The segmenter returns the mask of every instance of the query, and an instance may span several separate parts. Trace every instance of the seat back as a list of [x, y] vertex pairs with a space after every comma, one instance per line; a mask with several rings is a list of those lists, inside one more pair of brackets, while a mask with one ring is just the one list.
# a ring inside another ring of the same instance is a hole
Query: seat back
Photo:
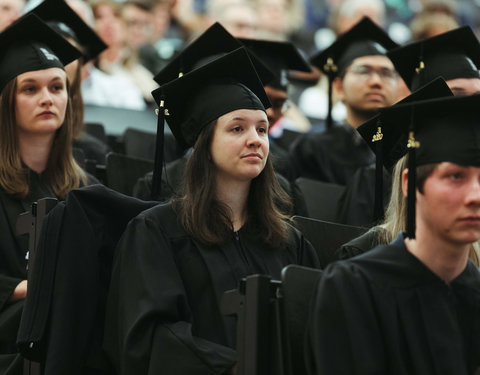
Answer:
[[154, 165], [153, 161], [128, 156], [115, 153], [110, 153], [107, 155], [106, 170], [106, 185], [112, 189], [126, 195], [132, 196], [133, 192], [133, 188], [138, 179], [153, 170]]
[[338, 259], [336, 251], [340, 246], [354, 238], [359, 236], [366, 232], [369, 228], [358, 227], [340, 224], [297, 216], [293, 216], [293, 224], [300, 230], [313, 246], [317, 253], [322, 270], [330, 263]]
[[302, 177], [300, 177], [295, 181], [303, 194], [308, 212], [309, 217], [320, 220], [334, 222], [336, 219], [340, 200], [344, 191], [345, 187], [340, 185], [314, 180]]
[[86, 122], [84, 125], [84, 131], [88, 134], [92, 135], [93, 136], [104, 143], [107, 143], [107, 139], [106, 132], [104, 126], [100, 123]]
[[295, 265], [289, 265], [282, 270], [281, 300], [281, 312], [283, 352], [285, 375], [307, 374], [305, 362], [305, 331], [310, 309], [311, 298], [322, 274], [321, 270]]

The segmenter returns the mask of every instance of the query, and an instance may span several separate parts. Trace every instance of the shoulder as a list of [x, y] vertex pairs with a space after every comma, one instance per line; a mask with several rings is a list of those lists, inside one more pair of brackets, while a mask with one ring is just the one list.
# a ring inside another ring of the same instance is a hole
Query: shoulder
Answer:
[[383, 230], [381, 227], [375, 227], [360, 236], [353, 239], [341, 246], [337, 253], [340, 259], [347, 259], [364, 253], [376, 247], [379, 243], [379, 232]]
[[168, 203], [155, 205], [155, 206], [142, 212], [132, 221], [132, 225], [136, 226], [141, 225], [158, 230], [168, 237], [182, 237], [187, 235], [180, 223], [177, 215], [170, 202]]

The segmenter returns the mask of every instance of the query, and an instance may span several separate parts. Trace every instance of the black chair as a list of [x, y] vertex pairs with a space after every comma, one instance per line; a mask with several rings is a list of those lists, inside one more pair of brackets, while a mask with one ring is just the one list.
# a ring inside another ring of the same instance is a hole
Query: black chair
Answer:
[[138, 179], [154, 169], [154, 161], [122, 155], [114, 153], [108, 153], [107, 158], [106, 169], [105, 173], [106, 185], [112, 189], [124, 194], [131, 196], [133, 193], [133, 188]]
[[285, 375], [307, 374], [307, 369], [305, 362], [305, 334], [310, 308], [311, 299], [322, 274], [321, 270], [295, 265], [289, 265], [282, 270], [282, 283], [279, 291], [281, 312], [283, 352]]
[[337, 260], [336, 250], [342, 245], [350, 240], [359, 236], [366, 232], [369, 228], [351, 226], [329, 222], [298, 216], [294, 216], [292, 219], [295, 226], [300, 230], [313, 246], [315, 249], [319, 258], [321, 267], [323, 269], [330, 263]]
[[339, 185], [300, 177], [295, 181], [303, 194], [308, 212], [310, 218], [332, 222], [336, 221], [338, 209], [339, 209], [339, 202], [346, 187]]
[[100, 123], [86, 122], [84, 125], [84, 130], [86, 133], [91, 135], [98, 139], [104, 143], [107, 143], [107, 139], [106, 132], [104, 126]]
[[122, 136], [123, 140], [125, 149], [125, 153], [127, 156], [146, 159], [149, 160], [154, 160], [155, 154], [155, 149], [156, 133], [132, 128], [127, 128]]

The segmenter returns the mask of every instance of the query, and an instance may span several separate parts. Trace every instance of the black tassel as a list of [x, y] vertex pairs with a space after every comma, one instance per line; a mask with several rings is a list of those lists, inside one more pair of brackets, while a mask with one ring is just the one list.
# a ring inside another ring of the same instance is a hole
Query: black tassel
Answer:
[[164, 115], [165, 111], [163, 98], [160, 102], [160, 107], [157, 113], [158, 117], [157, 122], [157, 130], [156, 143], [154, 165], [152, 183], [151, 196], [152, 200], [156, 200], [160, 197], [161, 189], [162, 172], [163, 164], [164, 142]]
[[416, 209], [415, 211], [416, 197], [416, 149], [421, 145], [415, 140], [414, 123], [414, 106], [411, 113], [411, 119], [408, 143], [407, 142], [408, 154], [408, 180], [407, 203], [407, 212], [406, 233], [406, 237], [413, 239], [415, 238], [415, 234], [416, 224], [415, 219]]
[[374, 219], [376, 223], [380, 222], [384, 217], [383, 194], [383, 138], [380, 117], [377, 122], [377, 133], [373, 137], [371, 141], [376, 143], [376, 159], [375, 182], [375, 192], [374, 215]]
[[334, 77], [330, 72], [328, 75], [328, 106], [326, 122], [326, 129], [330, 129], [333, 125], [332, 112], [333, 101], [332, 97], [333, 93], [333, 81]]

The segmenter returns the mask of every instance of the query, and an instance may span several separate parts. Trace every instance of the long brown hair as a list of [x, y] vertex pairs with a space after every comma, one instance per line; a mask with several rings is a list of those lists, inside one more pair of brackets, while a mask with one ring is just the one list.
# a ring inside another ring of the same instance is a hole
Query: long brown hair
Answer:
[[[405, 156], [398, 161], [393, 170], [392, 177], [392, 185], [390, 201], [386, 210], [385, 219], [381, 226], [384, 230], [377, 231], [378, 240], [380, 244], [387, 244], [394, 240], [398, 233], [405, 230], [406, 226], [407, 206], [407, 198], [403, 195], [402, 186], [402, 173], [407, 168], [408, 158]], [[416, 174], [416, 185], [419, 192], [423, 194], [423, 189], [425, 181], [434, 171], [436, 164], [429, 164], [417, 167]], [[469, 253], [469, 258], [477, 267], [480, 266], [479, 246], [478, 241], [471, 245]]]
[[[230, 208], [215, 198], [215, 170], [209, 157], [210, 147], [216, 124], [216, 120], [203, 129], [195, 144], [193, 153], [188, 159], [185, 171], [181, 197], [173, 199], [173, 205], [186, 232], [201, 243], [211, 245], [227, 243], [232, 237], [233, 225], [230, 219]], [[285, 247], [288, 237], [287, 215], [283, 213], [274, 202], [280, 202], [280, 206], [290, 208], [291, 204], [290, 199], [280, 186], [275, 175], [270, 156], [268, 157], [264, 168], [260, 175], [252, 180], [247, 201], [247, 220], [244, 228], [252, 237], [274, 248], [281, 248]]]
[[[28, 175], [28, 169], [22, 163], [20, 154], [15, 111], [15, 100], [17, 88], [17, 79], [15, 78], [6, 85], [0, 95], [0, 151], [0, 185], [7, 193], [21, 198], [26, 196], [29, 192]], [[43, 174], [47, 182], [57, 197], [63, 199], [70, 190], [87, 184], [87, 178], [85, 173], [74, 160], [72, 153], [73, 126], [72, 111], [72, 105], [69, 99], [67, 105], [64, 123], [56, 132], [49, 156], [46, 169]], [[69, 90], [68, 81], [66, 90]]]

